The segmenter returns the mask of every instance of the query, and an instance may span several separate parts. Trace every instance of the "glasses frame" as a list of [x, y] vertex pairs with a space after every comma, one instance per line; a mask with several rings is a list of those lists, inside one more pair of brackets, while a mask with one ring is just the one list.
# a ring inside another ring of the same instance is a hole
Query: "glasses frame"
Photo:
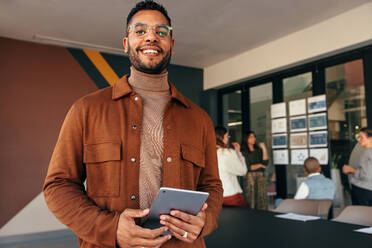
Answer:
[[[128, 26], [127, 32], [129, 33], [129, 32], [133, 31], [136, 36], [139, 37], [143, 37], [149, 33], [149, 30], [152, 30], [156, 36], [162, 39], [164, 39], [170, 36], [172, 36], [171, 35], [173, 28], [170, 26], [162, 24], [152, 25], [151, 26], [147, 24], [140, 23], [136, 23]], [[160, 35], [156, 33], [155, 28], [160, 26], [168, 27], [169, 31], [167, 36], [160, 36]], [[147, 26], [146, 31], [146, 33], [142, 35], [139, 35], [135, 33], [135, 28], [138, 24], [139, 25]]]

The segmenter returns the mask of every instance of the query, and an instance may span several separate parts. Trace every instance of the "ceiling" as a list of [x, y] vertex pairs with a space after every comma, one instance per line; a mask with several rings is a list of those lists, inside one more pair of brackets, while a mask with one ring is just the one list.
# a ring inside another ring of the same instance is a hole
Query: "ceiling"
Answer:
[[[229, 0], [158, 0], [166, 7], [171, 18], [174, 30], [175, 44], [175, 53], [172, 59], [172, 63], [192, 67], [204, 68], [294, 32], [328, 19], [372, 0]], [[122, 39], [127, 15], [138, 0], [31, 0], [0, 0], [0, 36], [24, 40], [54, 44], [59, 44], [63, 46], [96, 49], [102, 51], [122, 54]]]

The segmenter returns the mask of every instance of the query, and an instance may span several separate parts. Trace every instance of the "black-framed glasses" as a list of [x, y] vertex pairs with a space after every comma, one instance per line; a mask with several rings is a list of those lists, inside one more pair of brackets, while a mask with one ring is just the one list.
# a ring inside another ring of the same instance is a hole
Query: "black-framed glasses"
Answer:
[[138, 24], [133, 24], [128, 27], [128, 31], [132, 31], [136, 36], [140, 37], [145, 35], [151, 30], [153, 30], [156, 35], [160, 38], [165, 38], [169, 36], [171, 32], [172, 28], [172, 27], [165, 25], [160, 24], [151, 26], [146, 24], [140, 23], [136, 23]]

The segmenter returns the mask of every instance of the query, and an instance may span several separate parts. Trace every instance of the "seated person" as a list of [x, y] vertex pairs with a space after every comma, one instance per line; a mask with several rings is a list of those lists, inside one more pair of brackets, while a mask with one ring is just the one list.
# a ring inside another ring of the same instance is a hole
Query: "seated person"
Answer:
[[305, 160], [304, 165], [304, 170], [308, 175], [304, 182], [302, 182], [297, 191], [294, 199], [329, 199], [333, 200], [335, 193], [335, 186], [332, 180], [329, 179], [320, 173], [321, 171], [321, 167], [317, 159], [313, 157], [310, 157]]
[[[301, 199], [328, 199], [333, 200], [335, 193], [335, 186], [332, 180], [329, 179], [319, 172], [321, 172], [321, 167], [317, 159], [313, 157], [308, 157], [304, 162], [304, 170], [308, 175], [304, 182], [301, 183], [295, 195], [294, 199], [300, 200]], [[275, 208], [284, 200], [280, 198], [275, 200]]]

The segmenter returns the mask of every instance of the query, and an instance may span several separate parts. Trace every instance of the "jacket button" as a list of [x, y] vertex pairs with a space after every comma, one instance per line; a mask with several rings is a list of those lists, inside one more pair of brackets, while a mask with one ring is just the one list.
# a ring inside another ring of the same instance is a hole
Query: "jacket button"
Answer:
[[131, 200], [135, 200], [136, 199], [135, 195], [132, 195], [131, 198]]
[[172, 162], [172, 158], [171, 157], [167, 157], [167, 162], [170, 162], [168, 163]]
[[131, 158], [130, 161], [132, 162], [136, 162], [136, 159], [135, 158]]
[[136, 101], [138, 101], [139, 97], [136, 96], [134, 99]]
[[137, 125], [133, 125], [132, 127], [134, 130], [137, 129]]

